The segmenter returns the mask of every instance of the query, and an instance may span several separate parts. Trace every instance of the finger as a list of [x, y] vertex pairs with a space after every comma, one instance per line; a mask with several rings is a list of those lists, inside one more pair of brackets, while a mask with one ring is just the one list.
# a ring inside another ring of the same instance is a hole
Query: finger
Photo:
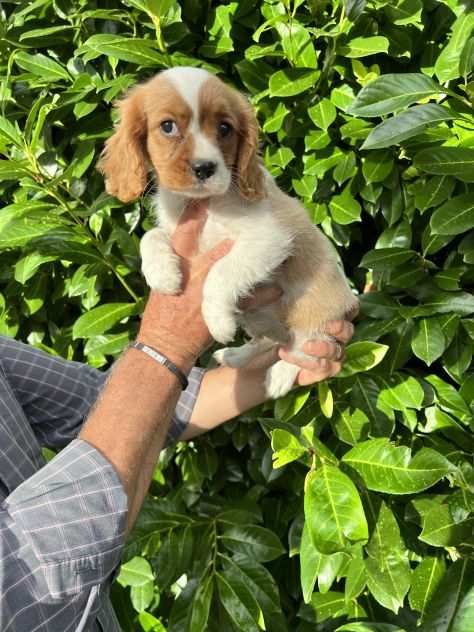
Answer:
[[344, 356], [344, 346], [337, 340], [332, 341], [310, 340], [305, 342], [302, 348], [303, 352], [309, 355], [326, 358], [332, 360], [340, 361]]
[[313, 358], [298, 357], [298, 356], [292, 354], [283, 348], [279, 348], [279, 358], [285, 361], [300, 367], [300, 368], [312, 371], [318, 371], [316, 372], [326, 371], [331, 361], [326, 358], [315, 357]]
[[305, 386], [328, 379], [332, 377], [338, 373], [341, 369], [340, 363], [329, 362], [326, 368], [318, 370], [312, 370], [302, 369], [299, 373], [296, 379], [296, 383], [300, 386]]
[[354, 326], [351, 322], [343, 320], [336, 321], [329, 321], [326, 325], [324, 330], [326, 334], [332, 335], [336, 339], [344, 344], [348, 343], [351, 339], [354, 333]]
[[243, 310], [253, 310], [276, 302], [281, 296], [283, 292], [279, 286], [268, 284], [270, 285], [262, 285], [255, 288], [252, 295], [242, 298], [239, 302], [239, 308]]
[[177, 227], [171, 239], [171, 243], [176, 254], [183, 257], [190, 257], [196, 252], [198, 243], [199, 236], [203, 228], [207, 218], [207, 201], [197, 200], [189, 204], [186, 208], [180, 219]]

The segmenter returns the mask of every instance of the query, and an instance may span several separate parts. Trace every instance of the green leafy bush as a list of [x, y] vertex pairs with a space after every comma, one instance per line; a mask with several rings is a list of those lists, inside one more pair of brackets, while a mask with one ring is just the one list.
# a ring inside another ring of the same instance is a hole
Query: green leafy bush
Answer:
[[138, 240], [149, 225], [150, 195], [124, 207], [104, 193], [102, 179], [93, 168], [115, 117], [110, 106], [129, 86], [170, 65], [202, 65], [249, 93], [261, 123], [263, 159], [282, 187], [301, 198], [312, 218], [338, 246], [355, 290], [361, 294], [362, 313], [343, 373], [330, 382], [297, 392], [253, 411], [196, 442], [167, 449], [162, 455], [149, 496], [128, 546], [114, 596], [124, 630], [281, 632], [291, 630], [467, 632], [474, 629], [472, 473], [474, 377], [471, 366], [474, 335], [474, 123], [473, 114], [474, 15], [467, 0], [247, 0], [223, 3], [164, 0], [107, 1], [37, 0], [31, 3], [3, 2], [1, 53], [2, 65], [0, 136], [0, 184], [5, 205], [0, 213], [1, 283], [1, 331], [63, 355], [105, 367], [135, 333], [145, 290], [139, 271]]

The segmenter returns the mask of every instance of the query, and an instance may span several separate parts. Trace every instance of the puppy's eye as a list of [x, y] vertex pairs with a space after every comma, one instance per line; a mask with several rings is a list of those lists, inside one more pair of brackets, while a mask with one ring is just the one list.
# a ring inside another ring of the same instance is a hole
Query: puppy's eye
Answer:
[[225, 122], [221, 122], [218, 127], [218, 132], [220, 137], [223, 138], [230, 136], [233, 130], [232, 126], [229, 123]]
[[160, 125], [160, 127], [163, 133], [167, 136], [174, 136], [176, 135], [180, 133], [176, 124], [173, 120], [164, 120]]

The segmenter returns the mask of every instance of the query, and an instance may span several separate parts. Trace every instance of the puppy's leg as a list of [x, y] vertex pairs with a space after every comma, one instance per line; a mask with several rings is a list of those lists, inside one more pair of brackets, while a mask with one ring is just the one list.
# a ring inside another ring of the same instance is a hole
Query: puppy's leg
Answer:
[[272, 399], [277, 399], [287, 394], [291, 389], [300, 370], [300, 367], [282, 360], [279, 360], [267, 370], [265, 380], [265, 387], [268, 397]]
[[239, 347], [227, 348], [220, 349], [213, 353], [213, 358], [221, 365], [236, 368], [246, 367], [254, 358], [271, 349], [276, 343], [269, 339], [261, 338], [259, 339], [255, 339]]
[[289, 236], [275, 230], [275, 234], [268, 236], [261, 240], [256, 239], [242, 243], [236, 242], [231, 251], [224, 257], [214, 264], [208, 275], [204, 286], [202, 311], [204, 319], [212, 336], [215, 340], [224, 344], [232, 340], [235, 336], [237, 327], [238, 301], [240, 297], [244, 296], [259, 283], [269, 280], [274, 270], [291, 254], [291, 240]]
[[140, 247], [142, 262], [142, 271], [145, 277], [147, 283], [150, 288], [164, 294], [177, 294], [180, 289], [182, 281], [182, 277], [179, 258], [174, 252], [171, 246], [169, 233], [159, 228], [155, 228], [145, 233], [140, 243]]
[[[267, 370], [265, 380], [266, 393], [271, 399], [276, 399], [285, 395], [290, 391], [300, 370], [299, 366], [280, 360], [273, 365]], [[316, 339], [325, 340], [330, 340], [330, 337], [321, 332], [317, 331], [311, 333], [293, 332], [293, 342], [291, 346], [291, 352], [293, 356], [305, 359], [315, 360], [314, 356], [309, 356], [302, 351], [302, 347], [307, 340], [312, 340]]]

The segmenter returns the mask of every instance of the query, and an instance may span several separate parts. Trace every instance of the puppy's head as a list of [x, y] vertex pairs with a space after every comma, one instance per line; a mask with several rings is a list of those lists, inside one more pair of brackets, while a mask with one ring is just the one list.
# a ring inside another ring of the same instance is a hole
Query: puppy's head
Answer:
[[146, 186], [148, 168], [152, 166], [156, 172], [160, 186], [192, 198], [207, 197], [225, 194], [231, 185], [238, 187], [241, 196], [250, 200], [264, 198], [263, 175], [258, 163], [258, 125], [252, 108], [243, 96], [206, 71], [194, 68], [180, 67], [164, 71], [146, 83], [133, 88], [119, 104], [120, 121], [114, 133], [106, 143], [99, 167], [106, 177], [106, 188], [109, 193], [126, 202], [138, 197]]

